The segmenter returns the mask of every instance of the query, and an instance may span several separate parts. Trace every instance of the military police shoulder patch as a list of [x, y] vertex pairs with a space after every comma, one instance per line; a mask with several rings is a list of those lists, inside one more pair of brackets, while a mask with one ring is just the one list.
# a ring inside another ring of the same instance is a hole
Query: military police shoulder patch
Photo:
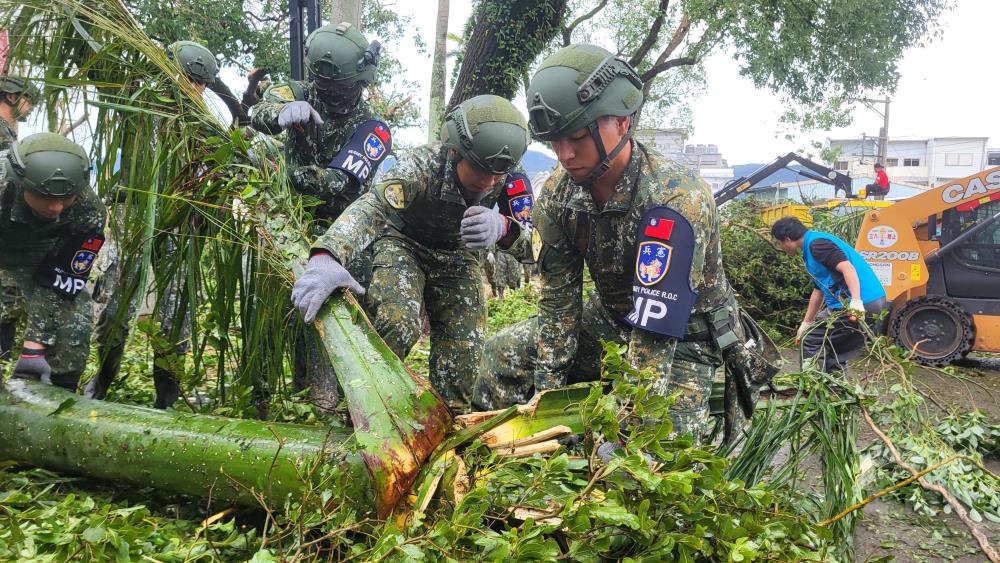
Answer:
[[515, 220], [523, 227], [531, 226], [531, 211], [533, 207], [533, 193], [530, 180], [527, 175], [521, 172], [516, 172], [508, 175], [504, 182], [503, 189], [498, 199], [498, 206], [501, 213]]
[[69, 239], [44, 259], [35, 275], [35, 280], [38, 284], [70, 297], [75, 297], [84, 289], [87, 279], [105, 239], [100, 233], [90, 233]]
[[694, 231], [687, 219], [677, 211], [665, 206], [657, 206], [648, 208], [638, 225], [635, 274], [633, 280], [633, 310], [625, 319], [631, 326], [663, 335], [682, 339], [697, 296], [690, 286], [690, 273], [692, 266], [695, 243]]
[[398, 210], [405, 208], [407, 203], [406, 200], [403, 185], [400, 183], [390, 183], [384, 185], [380, 190], [383, 198], [389, 205], [391, 207]]
[[301, 96], [296, 96], [296, 91], [291, 84], [285, 83], [272, 86], [266, 91], [264, 96], [267, 101], [278, 102], [278, 103], [294, 101]]
[[533, 228], [531, 231], [531, 247], [533, 259], [537, 263], [539, 260], [543, 246], [543, 242], [539, 233], [537, 229]]
[[388, 126], [383, 122], [376, 120], [369, 120], [360, 125], [350, 140], [342, 147], [340, 151], [330, 162], [326, 167], [332, 169], [338, 169], [357, 179], [363, 185], [366, 181], [390, 153], [392, 148], [392, 137]]

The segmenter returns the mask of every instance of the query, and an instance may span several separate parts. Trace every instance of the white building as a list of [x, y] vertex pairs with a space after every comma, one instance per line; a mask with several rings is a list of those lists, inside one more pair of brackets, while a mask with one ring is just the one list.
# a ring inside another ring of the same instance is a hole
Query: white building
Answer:
[[677, 162], [685, 162], [684, 153], [686, 134], [685, 130], [681, 129], [640, 129], [635, 133], [635, 137], [644, 144], [651, 147], [662, 155]]
[[[987, 137], [935, 137], [923, 139], [889, 139], [885, 167], [890, 180], [932, 186], [980, 172], [988, 166], [986, 143]], [[874, 175], [873, 168], [878, 150], [875, 138], [859, 139], [827, 139], [827, 148], [841, 149], [834, 166], [836, 170], [849, 173], [854, 178]]]
[[674, 161], [688, 166], [697, 172], [712, 188], [713, 192], [718, 190], [734, 177], [733, 171], [729, 166], [716, 145], [712, 144], [685, 145], [686, 133], [684, 129], [642, 129], [636, 132], [636, 136], [639, 141], [651, 147], [664, 156]]
[[1000, 148], [993, 148], [991, 149], [987, 149], [987, 167], [1000, 166]]
[[733, 179], [734, 173], [732, 168], [703, 168], [699, 170], [699, 174], [710, 186], [715, 193]]

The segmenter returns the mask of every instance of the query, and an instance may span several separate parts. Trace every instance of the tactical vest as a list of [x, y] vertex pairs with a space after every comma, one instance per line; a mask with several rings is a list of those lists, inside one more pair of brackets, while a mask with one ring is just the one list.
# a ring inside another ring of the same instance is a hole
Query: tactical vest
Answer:
[[[406, 237], [422, 245], [435, 250], [456, 251], [464, 248], [460, 235], [461, 220], [469, 206], [460, 193], [454, 173], [448, 166], [452, 159], [442, 158], [440, 166], [434, 175], [435, 182], [426, 190], [422, 191], [414, 201], [405, 209], [396, 212], [389, 220], [391, 227]], [[479, 201], [471, 204], [491, 208], [496, 204], [502, 186], [502, 182], [485, 194]]]

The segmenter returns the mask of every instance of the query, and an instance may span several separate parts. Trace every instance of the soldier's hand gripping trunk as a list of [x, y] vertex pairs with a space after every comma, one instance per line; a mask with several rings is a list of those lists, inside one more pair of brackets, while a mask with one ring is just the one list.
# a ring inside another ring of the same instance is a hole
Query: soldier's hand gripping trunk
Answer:
[[13, 371], [12, 378], [29, 379], [51, 384], [51, 376], [52, 370], [46, 359], [46, 349], [30, 348], [24, 347]]
[[495, 244], [507, 234], [510, 220], [496, 211], [480, 206], [471, 206], [465, 211], [460, 232], [462, 240], [466, 247], [470, 249], [480, 249], [487, 248]]
[[291, 298], [293, 304], [300, 312], [307, 323], [313, 322], [326, 299], [338, 288], [348, 288], [360, 295], [366, 293], [364, 289], [339, 262], [330, 255], [325, 253], [317, 253], [309, 259], [305, 271], [293, 287]]
[[293, 126], [303, 126], [312, 123], [318, 125], [324, 123], [319, 113], [306, 101], [295, 101], [287, 104], [282, 108], [278, 116], [278, 124], [281, 129], [285, 130]]

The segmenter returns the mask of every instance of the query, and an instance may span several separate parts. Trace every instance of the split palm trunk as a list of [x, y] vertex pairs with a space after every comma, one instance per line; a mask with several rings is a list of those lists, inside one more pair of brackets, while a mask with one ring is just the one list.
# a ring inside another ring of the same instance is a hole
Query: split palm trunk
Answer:
[[281, 507], [288, 498], [298, 499], [322, 473], [318, 464], [335, 465], [346, 477], [338, 481], [353, 490], [344, 493], [355, 501], [359, 512], [374, 506], [364, 459], [349, 446], [352, 432], [312, 426], [245, 420], [161, 410], [87, 399], [52, 386], [32, 381], [10, 380], [0, 390], [0, 458], [65, 472], [81, 474], [123, 484], [130, 484], [252, 506], [265, 502], [270, 506]]

